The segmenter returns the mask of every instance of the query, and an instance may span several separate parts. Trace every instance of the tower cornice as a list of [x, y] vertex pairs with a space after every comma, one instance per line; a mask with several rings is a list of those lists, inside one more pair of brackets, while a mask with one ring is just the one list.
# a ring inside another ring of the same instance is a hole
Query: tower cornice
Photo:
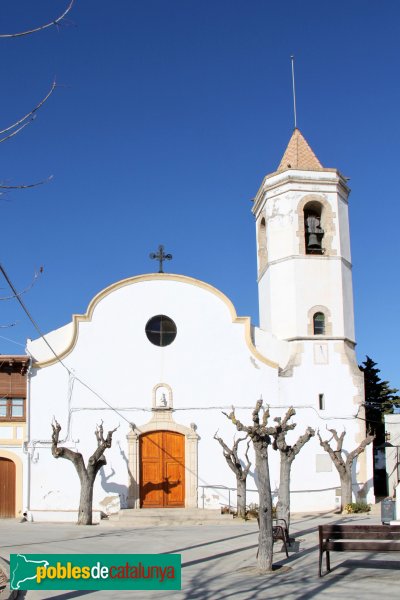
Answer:
[[351, 190], [347, 184], [348, 179], [340, 173], [337, 169], [322, 168], [318, 170], [308, 170], [292, 169], [288, 168], [283, 171], [279, 171], [266, 175], [253, 201], [254, 202], [252, 210], [253, 214], [257, 215], [265, 200], [265, 193], [272, 192], [285, 185], [293, 186], [293, 184], [310, 185], [322, 184], [335, 185], [343, 197], [347, 198]]

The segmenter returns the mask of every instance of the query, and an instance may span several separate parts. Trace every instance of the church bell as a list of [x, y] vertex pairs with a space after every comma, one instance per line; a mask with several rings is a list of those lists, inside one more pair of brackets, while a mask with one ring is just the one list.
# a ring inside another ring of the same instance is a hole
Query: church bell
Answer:
[[321, 242], [319, 238], [318, 240], [318, 235], [315, 233], [310, 233], [308, 239], [307, 247], [311, 249], [320, 249], [321, 247]]

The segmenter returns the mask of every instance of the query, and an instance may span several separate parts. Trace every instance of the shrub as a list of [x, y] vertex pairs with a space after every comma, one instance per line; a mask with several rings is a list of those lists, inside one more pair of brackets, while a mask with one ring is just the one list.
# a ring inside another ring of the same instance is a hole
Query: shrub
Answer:
[[[257, 503], [253, 503], [248, 506], [246, 513], [247, 518], [258, 518], [259, 511], [259, 507]], [[272, 517], [276, 519], [277, 515], [276, 506], [272, 506]]]
[[370, 511], [372, 506], [364, 502], [353, 502], [355, 503], [350, 503], [345, 506], [343, 511], [349, 514], [358, 513], [365, 513]]

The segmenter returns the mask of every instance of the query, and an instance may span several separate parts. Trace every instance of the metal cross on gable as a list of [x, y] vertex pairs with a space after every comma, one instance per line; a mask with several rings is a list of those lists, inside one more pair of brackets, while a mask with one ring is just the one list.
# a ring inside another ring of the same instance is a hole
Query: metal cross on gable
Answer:
[[170, 260], [173, 258], [172, 254], [165, 254], [164, 251], [164, 247], [163, 245], [159, 245], [158, 249], [158, 253], [150, 253], [149, 258], [154, 259], [159, 261], [159, 273], [163, 273], [163, 262], [166, 260]]

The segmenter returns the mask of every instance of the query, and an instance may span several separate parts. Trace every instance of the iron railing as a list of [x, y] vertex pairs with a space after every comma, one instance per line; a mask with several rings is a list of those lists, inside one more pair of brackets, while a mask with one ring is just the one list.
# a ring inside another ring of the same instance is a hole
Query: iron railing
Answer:
[[[230, 487], [223, 485], [199, 485], [199, 488], [202, 488], [201, 498], [202, 500], [202, 508], [205, 509], [205, 500], [206, 496], [205, 493], [205, 489], [220, 489], [228, 492], [228, 509], [230, 513], [231, 507], [234, 508], [231, 502], [231, 492], [237, 493], [237, 487]], [[258, 492], [258, 489], [250, 489], [246, 488], [246, 492]]]

